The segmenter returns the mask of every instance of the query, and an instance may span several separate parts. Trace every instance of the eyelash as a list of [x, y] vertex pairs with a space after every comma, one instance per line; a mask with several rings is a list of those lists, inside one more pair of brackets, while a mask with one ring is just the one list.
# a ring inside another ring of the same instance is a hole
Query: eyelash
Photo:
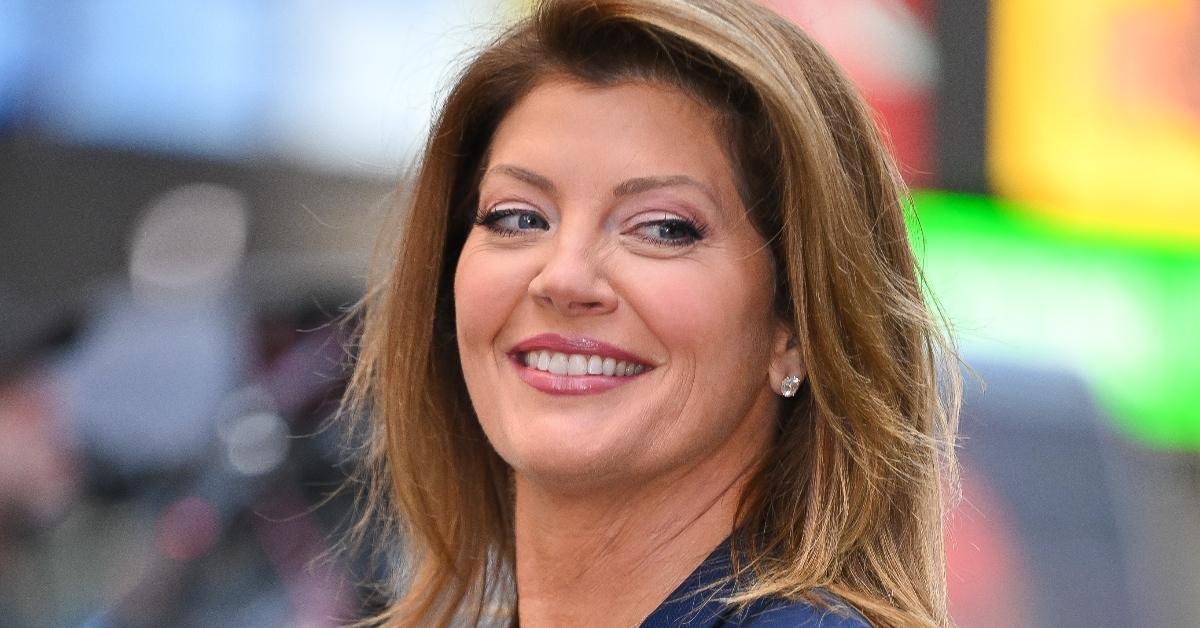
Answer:
[[476, 220], [476, 225], [481, 226], [499, 235], [506, 237], [519, 235], [521, 230], [507, 228], [500, 225], [499, 222], [503, 219], [512, 216], [518, 216], [527, 215], [532, 216], [546, 224], [546, 219], [536, 212], [527, 209], [509, 208], [502, 208], [481, 213]]
[[658, 227], [667, 226], [682, 227], [686, 231], [684, 239], [668, 239], [638, 235], [636, 237], [650, 243], [663, 246], [676, 247], [689, 246], [704, 239], [708, 233], [708, 227], [690, 218], [684, 217], [670, 217], [641, 223], [635, 226], [633, 231], [638, 232], [648, 227]]
[[[709, 227], [691, 218], [676, 216], [649, 221], [638, 224], [630, 230], [635, 236], [646, 242], [660, 246], [677, 247], [689, 246], [704, 239], [708, 235]], [[498, 208], [477, 215], [475, 223], [503, 237], [518, 236], [522, 230], [500, 226], [500, 221], [510, 216], [532, 216], [543, 223], [547, 223], [546, 219], [538, 213], [532, 210], [515, 208]], [[639, 231], [651, 227], [662, 227], [665, 226], [682, 227], [685, 231], [684, 238], [670, 239], [641, 235]]]

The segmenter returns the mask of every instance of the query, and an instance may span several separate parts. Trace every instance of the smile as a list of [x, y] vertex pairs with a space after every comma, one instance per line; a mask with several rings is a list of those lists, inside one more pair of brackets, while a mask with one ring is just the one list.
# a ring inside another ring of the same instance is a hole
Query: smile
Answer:
[[595, 354], [587, 355], [535, 350], [522, 353], [519, 358], [527, 367], [557, 375], [580, 376], [588, 375], [629, 376], [643, 373], [645, 365]]
[[574, 395], [600, 393], [617, 387], [634, 380], [637, 376], [654, 368], [648, 361], [612, 345], [588, 338], [565, 337], [554, 334], [542, 334], [525, 340], [510, 350], [509, 354], [517, 369], [520, 379], [532, 387], [545, 393]]

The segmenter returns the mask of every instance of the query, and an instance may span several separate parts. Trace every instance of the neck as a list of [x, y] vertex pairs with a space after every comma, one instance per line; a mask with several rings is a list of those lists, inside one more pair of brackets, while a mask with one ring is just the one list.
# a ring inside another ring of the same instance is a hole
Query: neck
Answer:
[[518, 610], [522, 627], [593, 625], [637, 626], [734, 530], [738, 502], [751, 469], [747, 466], [732, 474], [719, 472], [728, 465], [702, 464], [679, 477], [646, 483], [605, 494], [569, 495], [553, 492], [517, 477], [515, 519]]

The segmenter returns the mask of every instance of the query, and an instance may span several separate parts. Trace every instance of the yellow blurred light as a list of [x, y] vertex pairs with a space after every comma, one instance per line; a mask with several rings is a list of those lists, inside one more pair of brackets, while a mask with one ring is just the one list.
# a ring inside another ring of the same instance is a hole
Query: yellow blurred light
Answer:
[[1190, 241], [1200, 240], [1200, 1], [1187, 0], [1000, 0], [992, 3], [989, 112], [989, 173], [997, 193], [1020, 201], [1057, 220], [1090, 230], [1117, 231], [1131, 236]]

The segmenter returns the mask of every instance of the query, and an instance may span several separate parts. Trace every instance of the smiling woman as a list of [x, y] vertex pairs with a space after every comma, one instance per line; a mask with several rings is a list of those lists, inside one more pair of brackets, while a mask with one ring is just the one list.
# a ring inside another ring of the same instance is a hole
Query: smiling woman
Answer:
[[[791, 332], [774, 321], [772, 268], [766, 246], [746, 215], [710, 111], [681, 92], [641, 81], [602, 87], [548, 75], [511, 109], [495, 132], [479, 190], [477, 224], [462, 247], [455, 276], [459, 357], [474, 407], [490, 443], [512, 469], [519, 497], [543, 489], [586, 491], [591, 502], [603, 494], [627, 502], [636, 496], [664, 474], [672, 475], [668, 488], [701, 500], [733, 487], [713, 485], [712, 478], [740, 478], [765, 449], [776, 411], [767, 371], [802, 373], [798, 348], [772, 356], [772, 345], [783, 349]], [[699, 544], [709, 550], [727, 536], [732, 521], [723, 521], [723, 531]], [[670, 530], [668, 525], [637, 531], [643, 543]], [[517, 523], [528, 510], [518, 497]], [[681, 478], [670, 472], [699, 466]], [[605, 360], [613, 364], [613, 374], [603, 374]], [[530, 478], [538, 478], [537, 487], [522, 488]], [[702, 514], [671, 511], [670, 516]]]
[[946, 408], [939, 402], [938, 363], [952, 354], [926, 306], [904, 227], [902, 185], [860, 98], [824, 54], [800, 31], [760, 7], [731, 1], [562, 0], [543, 3], [473, 61], [454, 86], [431, 135], [376, 284], [367, 299], [361, 351], [347, 401], [370, 420], [368, 509], [392, 534], [370, 540], [381, 551], [403, 548], [401, 594], [376, 620], [391, 625], [686, 625], [937, 626], [946, 624], [941, 538], [944, 489], [953, 478], [954, 379]]

